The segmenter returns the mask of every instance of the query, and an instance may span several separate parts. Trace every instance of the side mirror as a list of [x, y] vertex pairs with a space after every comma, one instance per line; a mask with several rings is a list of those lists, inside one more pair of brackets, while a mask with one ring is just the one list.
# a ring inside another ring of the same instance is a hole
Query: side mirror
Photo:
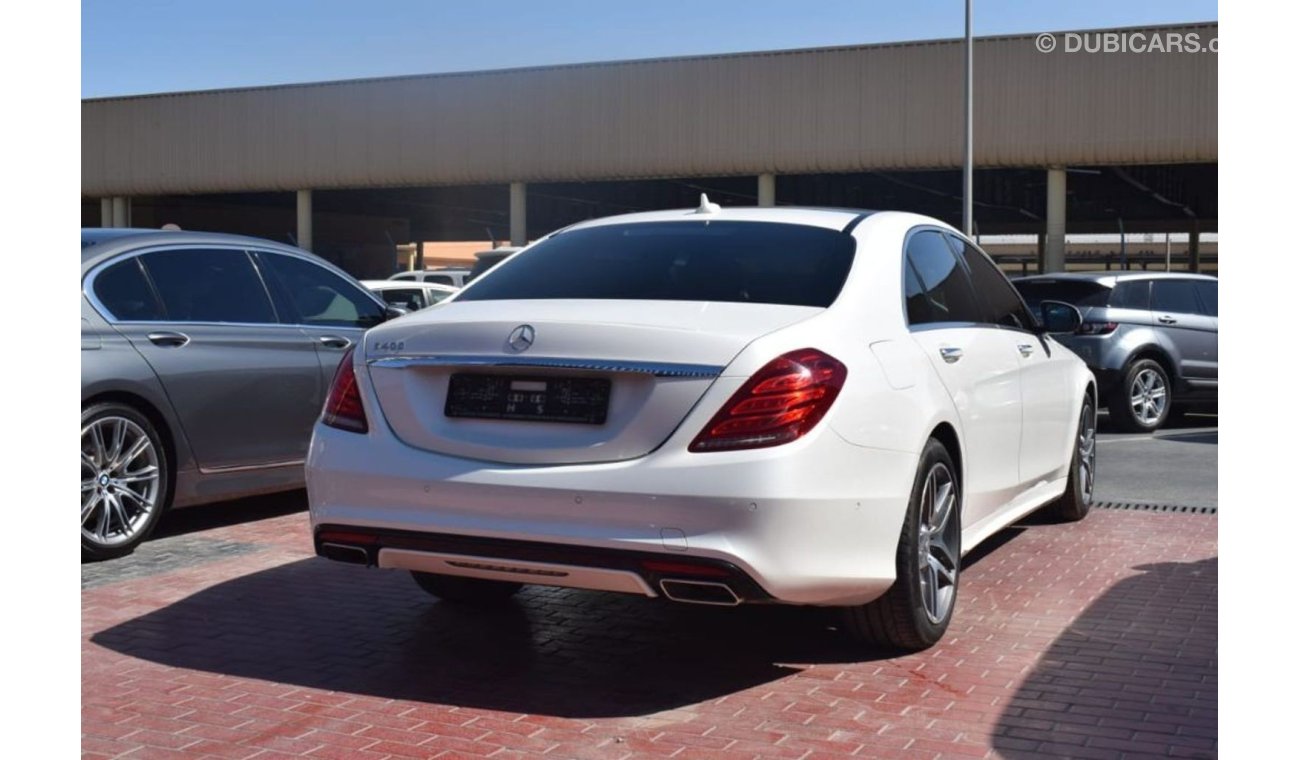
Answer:
[[385, 314], [387, 320], [395, 319], [406, 315], [408, 311], [400, 307], [391, 304], [386, 307]]
[[1073, 333], [1078, 330], [1083, 321], [1081, 313], [1075, 306], [1060, 301], [1044, 300], [1039, 304], [1040, 332], [1048, 334]]

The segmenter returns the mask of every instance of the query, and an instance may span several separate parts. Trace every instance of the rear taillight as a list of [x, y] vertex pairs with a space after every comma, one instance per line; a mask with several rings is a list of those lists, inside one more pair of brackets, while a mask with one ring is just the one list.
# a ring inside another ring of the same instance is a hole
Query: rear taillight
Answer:
[[802, 349], [784, 354], [765, 365], [738, 390], [709, 422], [688, 448], [693, 452], [700, 452], [758, 448], [779, 445], [795, 440], [807, 433], [823, 418], [840, 391], [847, 375], [846, 367], [836, 359], [814, 349]]
[[1112, 322], [1094, 322], [1083, 322], [1076, 331], [1076, 334], [1083, 335], [1105, 335], [1113, 332], [1118, 328], [1118, 323]]
[[368, 424], [356, 379], [353, 363], [353, 350], [349, 349], [344, 355], [337, 369], [325, 404], [322, 421], [325, 425], [348, 431], [363, 433], [368, 432]]

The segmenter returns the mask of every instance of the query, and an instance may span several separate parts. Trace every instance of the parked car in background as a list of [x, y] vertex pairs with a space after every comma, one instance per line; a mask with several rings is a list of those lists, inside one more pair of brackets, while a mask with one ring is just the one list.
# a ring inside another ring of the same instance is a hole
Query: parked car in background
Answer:
[[470, 277], [470, 269], [446, 267], [448, 268], [406, 271], [399, 272], [389, 277], [390, 281], [426, 282], [449, 286], [457, 288], [462, 287], [467, 283]]
[[471, 282], [493, 268], [510, 256], [523, 248], [520, 247], [503, 246], [487, 251], [475, 253], [476, 261], [465, 281]]
[[1036, 318], [989, 257], [949, 225], [915, 214], [791, 208], [722, 209], [704, 199], [698, 208], [583, 221], [526, 248], [444, 304], [372, 330], [342, 364], [313, 437], [306, 471], [316, 552], [335, 560], [410, 571], [421, 588], [449, 602], [503, 600], [527, 583], [623, 592], [699, 604], [781, 603], [841, 608], [845, 630], [864, 639], [915, 650], [938, 642], [953, 615], [963, 554], [1030, 512], [1046, 507], [1060, 520], [1081, 520], [1089, 511], [1094, 487], [1095, 392], [1091, 372], [1049, 334], [1081, 324], [1074, 306], [1044, 301]]
[[82, 230], [81, 387], [81, 541], [84, 554], [101, 559], [131, 552], [150, 532], [166, 509], [303, 486], [303, 463], [313, 425], [340, 360], [368, 329], [389, 317], [387, 306], [344, 272], [306, 251], [266, 240], [213, 233], [120, 229]]
[[1074, 334], [1057, 338], [1083, 358], [1097, 377], [1103, 403], [1108, 407], [1113, 423], [1123, 431], [1148, 432], [1160, 428], [1172, 415], [1191, 409], [1217, 406], [1217, 278], [1192, 274], [1132, 272], [1097, 272], [1041, 275], [1017, 279], [1013, 282], [1031, 307], [1045, 299], [1068, 302], [1080, 308], [1084, 322]]
[[458, 291], [456, 287], [429, 282], [417, 282], [398, 280], [365, 280], [360, 283], [377, 295], [388, 304], [408, 312], [416, 311], [438, 303]]

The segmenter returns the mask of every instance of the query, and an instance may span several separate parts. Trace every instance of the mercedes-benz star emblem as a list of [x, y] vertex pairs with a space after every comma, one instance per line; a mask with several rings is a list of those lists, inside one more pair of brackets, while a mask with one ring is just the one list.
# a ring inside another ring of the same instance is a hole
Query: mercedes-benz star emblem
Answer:
[[508, 337], [507, 342], [510, 348], [516, 352], [523, 352], [532, 346], [534, 342], [536, 333], [534, 328], [531, 325], [525, 324], [517, 327], [512, 331]]

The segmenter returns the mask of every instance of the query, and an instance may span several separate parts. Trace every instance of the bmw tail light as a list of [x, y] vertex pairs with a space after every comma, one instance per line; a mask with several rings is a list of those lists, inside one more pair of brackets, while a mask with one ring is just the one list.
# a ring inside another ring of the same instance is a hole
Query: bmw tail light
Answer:
[[759, 448], [779, 445], [796, 440], [811, 430], [824, 417], [840, 391], [847, 375], [847, 368], [833, 357], [814, 349], [801, 349], [783, 355], [769, 362], [739, 388], [689, 446], [689, 451], [700, 452]]
[[325, 425], [353, 432], [364, 433], [368, 431], [368, 424], [356, 379], [353, 363], [353, 350], [349, 349], [344, 355], [337, 369], [325, 404], [322, 421]]
[[1083, 335], [1106, 335], [1115, 331], [1118, 327], [1118, 323], [1112, 322], [1091, 322], [1085, 321], [1076, 329], [1076, 334]]

